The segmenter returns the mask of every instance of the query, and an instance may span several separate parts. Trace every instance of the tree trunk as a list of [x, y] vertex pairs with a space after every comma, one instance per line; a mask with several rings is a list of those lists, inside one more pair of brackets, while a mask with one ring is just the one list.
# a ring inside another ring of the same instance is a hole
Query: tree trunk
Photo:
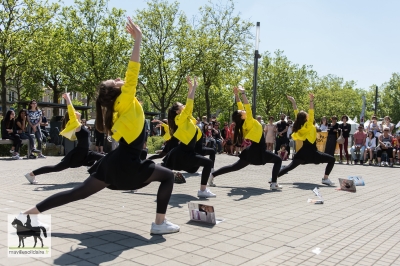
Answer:
[[[56, 89], [52, 88], [53, 90], [53, 103], [58, 103], [58, 100], [60, 92]], [[53, 108], [53, 116], [59, 116], [59, 108]]]
[[2, 113], [3, 117], [5, 117], [7, 110], [7, 104], [6, 106], [7, 98], [7, 94], [6, 77], [6, 66], [3, 64], [5, 63], [4, 61], [1, 69], [1, 73], [0, 77], [1, 81], [1, 91], [2, 109]]

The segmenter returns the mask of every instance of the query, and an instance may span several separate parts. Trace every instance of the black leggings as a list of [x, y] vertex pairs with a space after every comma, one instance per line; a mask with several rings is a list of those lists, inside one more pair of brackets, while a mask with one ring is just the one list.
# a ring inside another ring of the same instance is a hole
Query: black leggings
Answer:
[[[96, 193], [110, 185], [102, 181], [95, 178], [96, 177], [89, 176], [83, 183], [70, 190], [64, 191], [53, 195], [44, 200], [36, 205], [37, 208], [41, 213], [50, 209], [64, 205], [71, 202], [87, 198], [87, 197]], [[158, 165], [155, 165], [155, 168], [151, 176], [146, 180], [145, 185], [155, 181], [161, 182], [158, 190], [157, 197], [157, 213], [161, 214], [165, 214], [167, 209], [173, 188], [174, 181], [174, 177], [173, 173], [169, 169], [162, 167]]]
[[212, 162], [212, 167], [210, 168], [214, 168], [214, 166], [216, 154], [215, 150], [212, 148], [203, 147], [202, 150], [202, 155], [205, 156], [209, 155], [210, 156], [209, 158]]
[[21, 146], [22, 146], [22, 142], [19, 134], [10, 134], [6, 137], [9, 139], [13, 141], [13, 145], [15, 149], [14, 151], [18, 153]]
[[[327, 163], [327, 165], [325, 171], [325, 175], [329, 175], [331, 172], [334, 166], [335, 162], [335, 158], [333, 156], [324, 153], [324, 154], [317, 155], [321, 157], [320, 160], [321, 163]], [[283, 175], [292, 170], [301, 164], [305, 164], [303, 163], [306, 162], [300, 159], [294, 159], [290, 164], [281, 170], [279, 172], [278, 177], [282, 176]]]
[[35, 175], [35, 176], [44, 174], [54, 172], [59, 172], [64, 170], [70, 168], [69, 164], [65, 161], [61, 161], [61, 162], [53, 166], [45, 166], [37, 169], [31, 172]]
[[[223, 167], [212, 173], [214, 177], [231, 172], [240, 170], [241, 169], [249, 165], [250, 163], [242, 159], [239, 159], [236, 163]], [[271, 159], [266, 163], [273, 163], [274, 165], [272, 171], [272, 182], [277, 182], [278, 173], [279, 173], [281, 167], [282, 161], [279, 156], [276, 155], [269, 152], [268, 151], [269, 155], [275, 155], [271, 157]]]

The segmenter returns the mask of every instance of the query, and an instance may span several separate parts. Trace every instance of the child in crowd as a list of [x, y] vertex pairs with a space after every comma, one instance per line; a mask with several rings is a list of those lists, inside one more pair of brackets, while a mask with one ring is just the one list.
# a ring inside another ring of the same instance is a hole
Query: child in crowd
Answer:
[[286, 161], [288, 158], [288, 152], [286, 150], [286, 145], [284, 144], [282, 144], [279, 151], [278, 152], [278, 156], [283, 160], [281, 161]]

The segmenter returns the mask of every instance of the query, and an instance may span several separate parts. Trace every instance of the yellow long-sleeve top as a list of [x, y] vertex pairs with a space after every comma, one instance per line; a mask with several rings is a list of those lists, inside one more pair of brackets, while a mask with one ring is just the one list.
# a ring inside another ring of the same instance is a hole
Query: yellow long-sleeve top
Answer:
[[198, 119], [194, 118], [191, 114], [190, 119], [195, 126], [196, 126], [197, 132], [197, 141], [198, 141], [202, 138], [202, 134], [203, 134], [201, 129], [197, 126], [197, 120]]
[[243, 106], [242, 102], [237, 102], [238, 109], [241, 110], [245, 110], [246, 112], [246, 118], [242, 127], [243, 133], [243, 137], [244, 139], [248, 139], [256, 143], [259, 143], [263, 132], [262, 126], [257, 120], [253, 118], [252, 112], [250, 104], [244, 104]]
[[185, 107], [180, 114], [175, 117], [175, 122], [178, 127], [174, 134], [173, 134], [175, 138], [176, 138], [183, 143], [187, 145], [191, 141], [195, 134], [197, 129], [191, 118], [192, 116], [193, 107], [194, 103], [193, 99], [188, 98], [186, 102], [186, 106]]
[[141, 105], [135, 96], [136, 92], [136, 88], [138, 81], [138, 76], [140, 67], [140, 63], [132, 61], [129, 61], [127, 72], [126, 71], [125, 84], [121, 88], [121, 94], [117, 98], [114, 103], [113, 126], [111, 130], [113, 133], [112, 137], [118, 142], [123, 137], [125, 141], [129, 144], [135, 140], [139, 136], [143, 129], [144, 121], [144, 113]]
[[73, 106], [70, 104], [66, 107], [68, 107], [68, 112], [69, 120], [66, 125], [63, 131], [60, 132], [60, 136], [61, 135], [67, 138], [72, 141], [74, 141], [77, 139], [75, 133], [76, 133], [76, 129], [80, 127], [82, 125], [81, 124], [78, 120], [75, 114], [75, 110]]
[[169, 130], [169, 126], [167, 124], [163, 123], [161, 123], [162, 128], [163, 127], [165, 134], [164, 133], [163, 138], [165, 141], [169, 141], [171, 138], [171, 136]]
[[[314, 125], [314, 109], [309, 109], [308, 113], [308, 117], [306, 122], [301, 128], [301, 129], [291, 135], [294, 140], [299, 140], [304, 141], [307, 139], [310, 143], [314, 143], [316, 140], [317, 133], [316, 128]], [[296, 118], [299, 111], [296, 109], [295, 111], [294, 109], [295, 116]]]

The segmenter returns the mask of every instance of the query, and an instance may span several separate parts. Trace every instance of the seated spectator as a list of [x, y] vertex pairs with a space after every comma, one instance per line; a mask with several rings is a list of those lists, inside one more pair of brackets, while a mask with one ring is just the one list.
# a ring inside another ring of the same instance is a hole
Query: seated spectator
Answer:
[[397, 156], [397, 160], [396, 163], [399, 164], [400, 164], [400, 133], [398, 133], [396, 137], [393, 137], [393, 159], [396, 160], [396, 156]]
[[[28, 126], [27, 117], [27, 112], [25, 109], [21, 109], [18, 114], [18, 116], [15, 121], [15, 125], [17, 134], [19, 134], [21, 140], [26, 139], [28, 138], [31, 151], [31, 152], [38, 153], [41, 151], [35, 149], [34, 144], [34, 140], [32, 136], [28, 133], [27, 132], [27, 124]], [[31, 153], [29, 156], [30, 159], [36, 159], [35, 155]]]
[[390, 164], [391, 165], [388, 166], [393, 167], [393, 152], [392, 141], [393, 137], [390, 134], [390, 129], [389, 127], [385, 127], [383, 130], [383, 135], [382, 133], [379, 137], [379, 148], [380, 148], [377, 153], [377, 158], [379, 166], [385, 166], [385, 163], [387, 166], [387, 162], [381, 162], [381, 157], [383, 152], [386, 151], [389, 158]]
[[[365, 148], [365, 144], [367, 136], [367, 135], [364, 131], [364, 129], [362, 125], [359, 125], [358, 127], [358, 131], [354, 133], [353, 140], [354, 141], [353, 145], [350, 150], [351, 155], [353, 160], [355, 161], [355, 164], [357, 164], [359, 160], [360, 162], [360, 164], [363, 165], [363, 161]], [[356, 158], [356, 154], [355, 153], [357, 150], [359, 153], [359, 158]]]
[[377, 118], [375, 115], [371, 117], [371, 121], [367, 128], [368, 133], [369, 131], [373, 131], [375, 137], [379, 137], [381, 133], [382, 129], [380, 125], [378, 125]]
[[217, 149], [217, 151], [220, 155], [223, 152], [224, 140], [222, 136], [221, 131], [219, 129], [219, 122], [215, 123], [212, 133], [212, 135], [216, 143]]
[[282, 144], [279, 151], [278, 150], [278, 155], [282, 160], [283, 161], [289, 160], [288, 159], [288, 152], [286, 150], [286, 145]]
[[376, 148], [377, 143], [377, 139], [374, 135], [373, 131], [369, 131], [368, 133], [368, 137], [366, 138], [365, 147], [366, 147], [364, 155], [364, 161], [366, 162], [367, 155], [369, 154], [368, 165], [372, 165], [373, 155]]
[[20, 159], [19, 154], [19, 150], [22, 144], [19, 134], [16, 133], [15, 126], [15, 112], [12, 110], [8, 110], [5, 117], [1, 122], [1, 128], [2, 138], [5, 139], [9, 139], [13, 141], [12, 147], [10, 151], [12, 158], [16, 160]]
[[215, 144], [215, 141], [213, 137], [212, 136], [212, 131], [213, 129], [211, 124], [210, 123], [207, 127], [207, 129], [205, 133], [205, 137], [206, 141], [205, 146], [208, 147], [214, 148]]
[[46, 142], [50, 137], [50, 134], [46, 127], [48, 126], [48, 122], [46, 117], [44, 116], [43, 116], [41, 121], [40, 124], [40, 128], [43, 136], [43, 140]]

